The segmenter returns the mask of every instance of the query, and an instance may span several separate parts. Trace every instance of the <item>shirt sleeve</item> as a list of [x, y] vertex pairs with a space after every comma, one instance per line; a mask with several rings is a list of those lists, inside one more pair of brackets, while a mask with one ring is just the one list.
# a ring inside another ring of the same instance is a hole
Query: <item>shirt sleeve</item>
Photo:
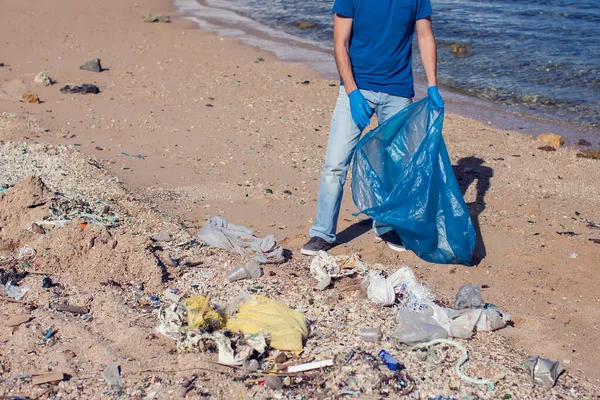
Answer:
[[335, 2], [332, 11], [333, 13], [338, 14], [345, 17], [352, 18], [354, 17], [354, 13], [355, 5], [354, 7], [355, 0], [335, 0]]
[[431, 0], [417, 0], [417, 5], [416, 20], [424, 19], [431, 16], [432, 12], [430, 1]]

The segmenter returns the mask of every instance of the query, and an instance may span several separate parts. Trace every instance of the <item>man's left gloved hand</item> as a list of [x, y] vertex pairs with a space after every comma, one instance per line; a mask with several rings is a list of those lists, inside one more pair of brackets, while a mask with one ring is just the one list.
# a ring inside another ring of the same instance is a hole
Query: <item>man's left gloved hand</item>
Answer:
[[441, 96], [438, 90], [437, 86], [430, 86], [428, 89], [428, 95], [430, 99], [432, 104], [436, 110], [440, 110], [444, 108], [444, 101]]

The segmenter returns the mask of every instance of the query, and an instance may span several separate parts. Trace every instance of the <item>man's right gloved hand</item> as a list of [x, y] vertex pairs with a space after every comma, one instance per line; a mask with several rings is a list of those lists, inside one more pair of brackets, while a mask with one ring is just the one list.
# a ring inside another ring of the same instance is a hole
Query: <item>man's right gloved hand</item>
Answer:
[[350, 107], [352, 118], [355, 123], [361, 131], [365, 129], [370, 123], [370, 118], [372, 114], [372, 111], [367, 101], [362, 94], [359, 89], [356, 89], [348, 95], [350, 102]]

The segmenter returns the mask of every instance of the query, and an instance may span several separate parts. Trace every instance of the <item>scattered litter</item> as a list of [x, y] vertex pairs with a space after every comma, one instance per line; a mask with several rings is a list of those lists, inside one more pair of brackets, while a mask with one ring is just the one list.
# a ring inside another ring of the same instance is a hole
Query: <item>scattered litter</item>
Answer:
[[36, 251], [30, 246], [26, 244], [26, 245], [21, 248], [19, 248], [19, 253], [18, 251], [17, 259], [31, 258], [35, 257], [36, 253]]
[[122, 388], [122, 381], [120, 375], [120, 369], [119, 365], [115, 364], [109, 364], [102, 373], [102, 376], [111, 387], [116, 388]]
[[220, 329], [223, 325], [223, 319], [209, 304], [209, 299], [203, 296], [193, 297], [186, 300], [185, 305], [187, 313], [188, 327], [191, 329], [198, 329], [206, 330], [210, 328], [212, 330]]
[[127, 157], [138, 158], [144, 160], [145, 160], [145, 156], [141, 154], [130, 154], [126, 152], [121, 152], [121, 154], [127, 156]]
[[51, 278], [49, 277], [44, 277], [42, 280], [42, 288], [46, 289], [50, 288], [54, 286], [54, 284]]
[[262, 277], [262, 271], [259, 265], [256, 261], [252, 261], [245, 265], [239, 264], [233, 269], [227, 272], [227, 279], [230, 283], [235, 281], [244, 279], [249, 278], [256, 279]]
[[177, 289], [171, 288], [165, 289], [164, 296], [167, 298], [172, 301], [176, 303], [180, 300], [183, 295], [183, 292]]
[[595, 228], [600, 229], [600, 223], [584, 218], [581, 218], [580, 221], [586, 223], [588, 228]]
[[31, 381], [32, 385], [38, 385], [46, 383], [50, 383], [62, 381], [64, 378], [64, 373], [60, 372], [47, 372], [49, 373], [45, 373], [35, 376], [33, 376]]
[[84, 83], [80, 85], [66, 85], [60, 89], [60, 92], [64, 94], [96, 94], [101, 93], [99, 89], [96, 85]]
[[553, 387], [556, 383], [559, 377], [564, 370], [564, 366], [560, 362], [556, 362], [540, 357], [530, 357], [527, 361], [527, 366], [530, 372], [533, 385], [538, 385], [548, 387]]
[[10, 317], [7, 321], [6, 319], [5, 325], [8, 327], [18, 327], [18, 326], [27, 322], [31, 320], [33, 318], [29, 315], [28, 315], [22, 314], [24, 315], [17, 315]]
[[328, 359], [326, 360], [316, 361], [312, 362], [288, 367], [287, 370], [288, 373], [295, 373], [308, 371], [323, 368], [329, 366], [333, 366], [334, 364], [333, 359]]
[[48, 71], [44, 70], [35, 76], [34, 81], [36, 83], [42, 84], [42, 85], [46, 86], [50, 86], [56, 82], [49, 76], [49, 75]]
[[386, 351], [385, 350], [381, 350], [378, 354], [378, 356], [387, 367], [389, 370], [394, 371], [398, 370], [400, 368], [400, 364], [397, 359], [390, 354]]
[[36, 94], [28, 92], [27, 92], [23, 94], [21, 102], [25, 103], [36, 104], [40, 104], [41, 102], [39, 96]]
[[407, 310], [418, 311], [425, 309], [433, 305], [433, 297], [427, 287], [423, 284], [418, 282], [411, 269], [407, 267], [403, 267], [387, 278], [382, 277], [379, 272], [374, 271], [370, 271], [363, 284], [367, 290], [367, 295], [369, 299], [377, 304], [385, 306], [389, 306], [397, 303], [402, 308]]
[[282, 248], [277, 241], [274, 236], [270, 235], [263, 238], [256, 238], [251, 231], [245, 227], [231, 224], [225, 219], [221, 217], [213, 217], [207, 221], [197, 235], [199, 239], [212, 246], [232, 251], [244, 256], [249, 256], [253, 254], [256, 261], [263, 264], [268, 263], [281, 263], [285, 261]]
[[11, 281], [8, 281], [3, 287], [8, 297], [12, 298], [19, 301], [23, 299], [23, 298], [27, 293], [30, 289], [30, 287], [21, 286], [17, 286], [13, 285]]
[[437, 344], [441, 344], [450, 345], [456, 347], [461, 353], [461, 357], [456, 361], [455, 368], [456, 374], [464, 381], [476, 385], [486, 385], [489, 390], [494, 390], [495, 385], [492, 381], [485, 379], [478, 379], [472, 378], [468, 376], [462, 372], [461, 367], [468, 359], [468, 354], [466, 348], [461, 344], [455, 341], [450, 340], [446, 339], [438, 339], [425, 343], [414, 346], [417, 348], [426, 348]]
[[556, 232], [558, 235], [571, 237], [575, 236], [579, 236], [580, 234], [575, 232], [569, 231], [565, 232]]
[[67, 304], [57, 304], [54, 308], [58, 311], [67, 312], [75, 314], [87, 314], [90, 310], [86, 307], [75, 306]]
[[360, 337], [362, 341], [368, 342], [372, 342], [376, 343], [380, 341], [381, 336], [381, 332], [379, 327], [375, 327], [377, 328], [367, 328], [361, 329], [360, 333]]
[[43, 339], [44, 341], [48, 341], [55, 333], [55, 332], [52, 328], [48, 328], [47, 330], [43, 332], [44, 336]]
[[96, 58], [85, 63], [79, 67], [79, 69], [84, 70], [95, 72], [102, 72], [103, 69], [101, 65], [100, 59]]
[[282, 302], [258, 295], [241, 295], [228, 307], [229, 313], [234, 315], [227, 320], [226, 328], [233, 332], [241, 332], [245, 334], [257, 334], [261, 332], [266, 332], [270, 334], [270, 347], [281, 350], [299, 351], [303, 349], [303, 341], [308, 335], [306, 320], [303, 314], [290, 308]]
[[143, 16], [143, 21], [148, 23], [161, 22], [166, 23], [171, 22], [170, 20], [170, 16], [164, 15], [154, 15], [151, 14]]
[[310, 267], [310, 273], [318, 282], [316, 289], [323, 290], [331, 284], [332, 278], [339, 278], [353, 275], [357, 273], [363, 274], [367, 272], [367, 264], [363, 262], [358, 254], [353, 254], [352, 256], [332, 255], [324, 251], [320, 251], [312, 261]]
[[569, 258], [574, 259], [576, 259], [578, 257], [578, 253], [570, 253], [569, 256]]
[[485, 305], [485, 303], [481, 296], [481, 287], [468, 284], [463, 284], [459, 289], [455, 297], [455, 301], [454, 308], [458, 310], [464, 309], [479, 308], [483, 308]]

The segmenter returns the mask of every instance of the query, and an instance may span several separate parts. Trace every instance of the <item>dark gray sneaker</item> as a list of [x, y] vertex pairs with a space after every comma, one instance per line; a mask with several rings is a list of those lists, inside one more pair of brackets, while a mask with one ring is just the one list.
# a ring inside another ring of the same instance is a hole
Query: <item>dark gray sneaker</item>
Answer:
[[334, 247], [334, 244], [330, 243], [319, 237], [311, 237], [309, 241], [302, 247], [301, 252], [304, 255], [315, 256], [321, 251], [327, 251]]
[[393, 230], [379, 236], [379, 238], [383, 240], [392, 250], [400, 252], [406, 251], [406, 248], [405, 248], [401, 239], [397, 233], [397, 232]]

